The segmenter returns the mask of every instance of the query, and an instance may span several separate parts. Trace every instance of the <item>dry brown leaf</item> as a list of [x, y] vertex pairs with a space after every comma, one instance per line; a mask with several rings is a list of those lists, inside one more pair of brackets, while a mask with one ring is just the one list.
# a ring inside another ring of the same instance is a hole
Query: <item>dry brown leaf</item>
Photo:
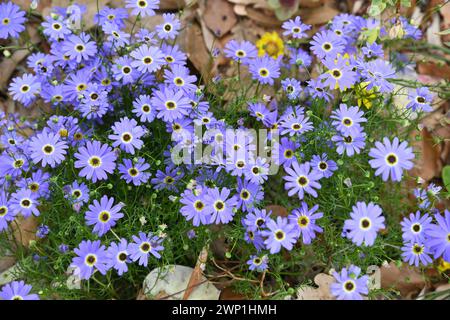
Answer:
[[314, 8], [322, 6], [325, 2], [325, 0], [301, 0], [299, 5], [301, 9], [302, 8]]
[[31, 240], [36, 240], [36, 236], [35, 234], [37, 229], [38, 223], [37, 219], [33, 215], [25, 219], [21, 216], [16, 218], [17, 225], [15, 222], [11, 224], [13, 231], [13, 236], [16, 242], [24, 246], [24, 247], [28, 247]]
[[0, 257], [0, 273], [1, 273], [13, 266], [15, 264], [16, 260], [14, 257], [10, 256], [6, 256], [4, 257]]
[[299, 11], [300, 16], [305, 24], [318, 25], [324, 24], [334, 18], [334, 16], [338, 15], [340, 12], [327, 3], [323, 6], [314, 8], [307, 9], [303, 9]]
[[278, 205], [269, 205], [265, 208], [267, 212], [270, 211], [272, 211], [272, 215], [276, 217], [278, 216], [282, 217], [286, 217], [288, 216], [288, 212], [286, 208], [282, 206]]
[[216, 66], [211, 67], [212, 63], [211, 57], [205, 44], [203, 38], [200, 26], [197, 23], [193, 22], [187, 24], [186, 28], [182, 31], [179, 38], [180, 40], [179, 44], [181, 48], [187, 55], [189, 59], [197, 70], [201, 73], [204, 80], [207, 81], [216, 74], [217, 70]]
[[237, 4], [235, 4], [233, 9], [236, 14], [240, 16], [246, 16], [247, 14], [246, 7], [245, 5]]
[[233, 9], [233, 5], [225, 0], [205, 0], [205, 7], [203, 15], [201, 18], [203, 19], [208, 27], [213, 33], [219, 37], [223, 36], [230, 31], [237, 22], [236, 14], [235, 14]]
[[159, 9], [162, 10], [172, 10], [184, 8], [186, 4], [184, 0], [160, 0]]
[[231, 287], [227, 287], [221, 290], [221, 294], [219, 298], [219, 300], [247, 300], [247, 298], [243, 295], [234, 291]]
[[206, 246], [204, 247], [203, 247], [198, 257], [195, 268], [194, 269], [189, 280], [188, 284], [183, 296], [182, 300], [187, 300], [191, 294], [195, 287], [202, 283], [203, 279], [203, 270], [207, 261], [208, 253], [208, 247]]
[[272, 27], [277, 27], [281, 26], [282, 22], [277, 19], [274, 14], [272, 10], [270, 10], [264, 9], [260, 10], [250, 7], [247, 8], [247, 13], [248, 17], [255, 21], [257, 23], [262, 26], [269, 27], [274, 28]]
[[414, 268], [404, 263], [399, 269], [393, 261], [386, 266], [384, 265], [380, 268], [381, 276], [381, 289], [394, 289], [400, 292], [402, 297], [411, 298], [419, 293], [427, 284], [425, 279], [418, 268]]
[[415, 141], [414, 136], [412, 142], [414, 150], [418, 153], [415, 160], [415, 165], [411, 172], [412, 176], [420, 177], [427, 181], [428, 181], [435, 177], [438, 177], [442, 169], [442, 163], [440, 159], [441, 149], [440, 145], [436, 145], [432, 138], [432, 136], [427, 128], [423, 128], [420, 132], [415, 131], [413, 135], [420, 134], [422, 138], [421, 141]]
[[297, 292], [297, 300], [335, 300], [335, 297], [331, 294], [330, 289], [330, 285], [335, 282], [334, 277], [330, 275], [322, 273], [320, 273], [315, 276], [314, 281], [318, 288], [315, 288], [311, 286], [304, 286], [299, 288]]

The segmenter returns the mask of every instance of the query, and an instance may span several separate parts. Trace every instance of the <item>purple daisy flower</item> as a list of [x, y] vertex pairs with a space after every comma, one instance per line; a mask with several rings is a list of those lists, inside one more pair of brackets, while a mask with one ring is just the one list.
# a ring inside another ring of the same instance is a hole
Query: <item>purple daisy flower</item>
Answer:
[[157, 112], [157, 118], [162, 119], [167, 122], [173, 122], [174, 120], [182, 118], [183, 116], [187, 116], [189, 111], [191, 108], [190, 100], [186, 97], [182, 90], [179, 90], [176, 92], [169, 88], [166, 87], [161, 90], [155, 91], [153, 96], [151, 100], [152, 105], [156, 108]]
[[117, 157], [110, 146], [106, 144], [101, 144], [101, 142], [95, 140], [92, 142], [88, 141], [85, 146], [80, 147], [74, 157], [77, 159], [74, 164], [75, 168], [82, 168], [79, 175], [93, 181], [94, 183], [98, 181], [107, 179], [107, 173], [112, 173], [116, 166], [115, 162]]
[[6, 230], [8, 227], [8, 223], [14, 220], [16, 215], [16, 214], [10, 207], [10, 203], [8, 200], [6, 193], [2, 191], [0, 191], [0, 232]]
[[380, 45], [375, 42], [371, 44], [365, 44], [367, 45], [362, 48], [362, 51], [366, 58], [382, 58], [384, 57], [384, 53], [382, 45]]
[[140, 117], [140, 121], [143, 122], [147, 122], [149, 123], [153, 121], [155, 117], [155, 111], [153, 107], [151, 105], [151, 100], [150, 96], [146, 95], [140, 95], [133, 103], [133, 108], [132, 112], [137, 115], [136, 116]]
[[291, 215], [289, 215], [288, 219], [291, 224], [295, 226], [295, 229], [298, 233], [298, 237], [302, 236], [303, 244], [310, 244], [312, 240], [316, 238], [316, 233], [322, 233], [323, 229], [316, 224], [316, 220], [323, 217], [323, 212], [316, 212], [319, 207], [318, 205], [314, 205], [310, 210], [305, 202], [301, 202], [301, 207], [292, 211]]
[[172, 166], [168, 166], [165, 168], [165, 172], [158, 170], [156, 174], [156, 177], [151, 180], [151, 182], [156, 190], [160, 190], [165, 189], [172, 191], [178, 192], [176, 184], [184, 175], [182, 171], [181, 171], [179, 167]]
[[286, 21], [282, 24], [282, 28], [287, 31], [283, 31], [283, 35], [287, 36], [291, 36], [296, 39], [299, 39], [307, 37], [306, 31], [310, 30], [311, 26], [302, 23], [301, 19], [298, 15], [295, 19], [291, 19], [287, 21]]
[[343, 268], [340, 273], [332, 272], [336, 282], [331, 284], [330, 287], [331, 293], [339, 300], [361, 300], [363, 299], [362, 295], [367, 295], [369, 291], [368, 286], [369, 277], [366, 275], [360, 277], [361, 269], [356, 266], [352, 265], [347, 269]]
[[108, 198], [105, 194], [100, 201], [94, 200], [92, 205], [89, 205], [88, 210], [85, 215], [87, 225], [94, 225], [93, 232], [99, 236], [101, 236], [108, 232], [111, 228], [115, 226], [117, 221], [125, 215], [119, 211], [123, 208], [123, 204], [114, 205], [114, 197]]
[[305, 117], [305, 115], [301, 114], [299, 114], [296, 116], [289, 117], [281, 122], [281, 126], [284, 130], [280, 131], [282, 135], [289, 134], [291, 137], [297, 134], [298, 135], [312, 130], [313, 129], [312, 122], [309, 121], [309, 117]]
[[244, 226], [245, 226], [247, 230], [256, 231], [266, 227], [266, 223], [270, 218], [271, 211], [268, 212], [264, 209], [262, 209], [254, 208], [251, 213], [249, 213], [243, 218], [242, 222]]
[[317, 197], [318, 195], [315, 189], [320, 189], [321, 185], [317, 181], [322, 177], [319, 173], [310, 170], [311, 168], [308, 162], [300, 165], [295, 160], [292, 164], [292, 167], [285, 168], [287, 175], [282, 178], [286, 181], [284, 188], [288, 191], [288, 196], [292, 196], [296, 193], [301, 201], [304, 198], [305, 192], [312, 195], [313, 197]]
[[372, 246], [374, 243], [377, 236], [377, 232], [385, 227], [384, 223], [385, 219], [382, 215], [382, 211], [381, 207], [371, 202], [367, 204], [363, 202], [357, 202], [357, 204], [351, 208], [354, 210], [350, 213], [351, 219], [345, 220], [343, 229], [348, 239], [352, 240], [352, 242], [359, 246], [364, 243], [365, 246]]
[[249, 261], [248, 259], [247, 263], [249, 266], [249, 270], [253, 271], [254, 270], [261, 272], [267, 270], [268, 266], [268, 262], [269, 260], [267, 256], [265, 255], [261, 256], [251, 255]]
[[309, 93], [312, 97], [313, 98], [323, 99], [328, 102], [331, 101], [332, 95], [326, 90], [326, 86], [324, 84], [321, 80], [312, 79], [307, 82], [308, 84], [308, 89]]
[[64, 189], [65, 193], [66, 193], [65, 197], [73, 204], [77, 203], [84, 204], [88, 202], [89, 200], [89, 190], [86, 184], [82, 183], [80, 184], [76, 181], [74, 181], [71, 185], [67, 185]]
[[74, 274], [80, 277], [80, 279], [89, 279], [92, 275], [94, 273], [94, 269], [98, 270], [101, 274], [105, 275], [108, 269], [108, 260], [106, 254], [105, 246], [101, 244], [100, 240], [93, 241], [87, 240], [83, 240], [79, 245], [74, 251], [77, 256], [72, 259], [71, 267], [74, 268]]
[[265, 158], [257, 157], [255, 161], [247, 166], [244, 170], [244, 175], [245, 179], [256, 184], [263, 184], [268, 178], [269, 168], [269, 164], [266, 160]]
[[35, 99], [40, 90], [41, 86], [39, 81], [37, 77], [31, 74], [23, 74], [23, 76], [14, 78], [11, 83], [9, 87], [9, 92], [14, 100], [20, 102], [26, 107], [30, 105]]
[[27, 171], [29, 167], [28, 160], [23, 154], [16, 152], [15, 154], [9, 155], [5, 152], [0, 158], [0, 169], [3, 175], [9, 175], [15, 177], [22, 175], [22, 171]]
[[240, 207], [242, 211], [249, 211], [264, 198], [264, 193], [262, 189], [261, 185], [250, 182], [245, 179], [242, 180], [238, 178], [237, 181], [238, 207]]
[[420, 242], [408, 242], [401, 248], [403, 260], [411, 265], [416, 265], [414, 266], [419, 267], [419, 263], [422, 263], [423, 266], [426, 266], [432, 262], [430, 255], [431, 253], [428, 247], [424, 243]]
[[126, 0], [126, 4], [125, 7], [131, 9], [132, 9], [131, 14], [136, 16], [139, 15], [142, 17], [151, 16], [155, 15], [155, 11], [153, 10], [157, 10], [160, 1], [158, 0]]
[[375, 148], [370, 149], [369, 156], [373, 158], [369, 163], [373, 169], [376, 169], [375, 175], [377, 176], [382, 175], [382, 180], [387, 181], [389, 177], [394, 181], [401, 181], [403, 174], [403, 170], [410, 170], [413, 166], [413, 162], [411, 161], [414, 157], [411, 147], [408, 146], [406, 141], [400, 143], [397, 137], [394, 138], [392, 142], [385, 136], [383, 139], [383, 144], [377, 140], [375, 143]]
[[338, 57], [331, 56], [326, 58], [323, 62], [324, 66], [328, 67], [328, 71], [321, 75], [319, 79], [323, 80], [323, 85], [328, 86], [331, 90], [338, 89], [344, 91], [354, 85], [356, 81], [356, 73], [353, 71], [348, 59], [346, 59], [339, 55]]
[[27, 188], [38, 195], [38, 197], [43, 197], [47, 198], [50, 194], [49, 189], [50, 184], [49, 182], [50, 178], [50, 174], [47, 173], [40, 170], [36, 170], [38, 171], [31, 173], [31, 177], [25, 178], [16, 183], [19, 188]]
[[410, 93], [409, 96], [409, 100], [410, 100], [406, 107], [414, 111], [425, 112], [429, 112], [433, 111], [433, 109], [430, 104], [431, 104], [433, 99], [433, 95], [432, 95], [427, 87], [416, 88], [415, 92]]
[[151, 73], [156, 71], [160, 69], [165, 62], [164, 55], [160, 49], [156, 47], [152, 46], [143, 45], [131, 52], [130, 56], [136, 59], [130, 65], [135, 68], [142, 73]]
[[[39, 296], [36, 294], [30, 294], [32, 287], [31, 285], [27, 285], [24, 281], [13, 281], [5, 285], [0, 292], [0, 300], [39, 300]], [[0, 10], [3, 10], [1, 6], [0, 5]]]
[[133, 67], [132, 66], [132, 62], [133, 62], [130, 58], [126, 57], [119, 57], [112, 66], [113, 75], [115, 80], [120, 81], [124, 84], [128, 84], [133, 83], [135, 82], [139, 75], [138, 71]]
[[350, 157], [355, 154], [359, 154], [365, 146], [365, 140], [366, 134], [362, 130], [360, 127], [360, 131], [353, 130], [353, 132], [345, 134], [339, 133], [330, 139], [335, 143], [337, 147], [336, 152], [341, 155], [345, 153]]
[[128, 184], [133, 183], [136, 187], [148, 181], [151, 175], [151, 174], [144, 171], [150, 168], [150, 164], [146, 163], [144, 158], [140, 157], [135, 160], [123, 159], [123, 164], [120, 164], [118, 167], [119, 172], [122, 173], [121, 178], [125, 180]]
[[46, 237], [50, 232], [50, 230], [49, 226], [41, 224], [41, 225], [38, 226], [36, 233], [36, 237], [40, 239], [42, 239]]
[[341, 38], [331, 31], [321, 31], [323, 32], [317, 33], [313, 36], [313, 40], [311, 42], [311, 49], [315, 55], [322, 59], [326, 57], [335, 57], [339, 54], [343, 54], [345, 47], [344, 43]]
[[345, 104], [341, 103], [339, 109], [333, 111], [331, 117], [331, 118], [335, 120], [331, 123], [336, 129], [344, 134], [354, 134], [361, 131], [361, 123], [367, 121], [367, 119], [363, 117], [364, 113], [356, 106], [349, 107]]
[[193, 92], [198, 88], [195, 84], [197, 77], [189, 74], [189, 69], [183, 66], [176, 64], [171, 67], [171, 69], [166, 69], [164, 74], [165, 82], [168, 86], [175, 90], [180, 89], [186, 92]]
[[257, 57], [257, 50], [254, 44], [248, 41], [237, 42], [236, 40], [230, 40], [225, 46], [224, 50], [225, 56], [234, 60], [241, 63], [246, 64], [250, 63], [251, 60]]
[[111, 242], [106, 252], [107, 263], [108, 265], [108, 269], [112, 268], [116, 270], [119, 276], [121, 276], [128, 271], [127, 263], [131, 262], [128, 251], [128, 244], [127, 240], [122, 238], [119, 243]]
[[336, 162], [332, 160], [328, 160], [328, 157], [326, 153], [324, 153], [320, 156], [318, 155], [314, 155], [313, 154], [311, 162], [310, 160], [311, 166], [313, 171], [315, 171], [321, 175], [323, 177], [328, 178], [332, 176], [334, 171], [336, 171], [338, 167], [337, 166]]
[[262, 235], [262, 231], [257, 230], [253, 231], [249, 229], [247, 229], [244, 235], [244, 240], [248, 243], [253, 245], [258, 252], [264, 249], [265, 249], [264, 240], [263, 236]]
[[371, 90], [372, 88], [377, 87], [379, 91], [384, 93], [391, 92], [395, 87], [387, 80], [395, 77], [395, 71], [390, 64], [386, 61], [382, 59], [378, 59], [376, 60], [370, 61], [362, 64], [361, 69], [361, 74], [369, 83], [367, 86], [367, 90]]
[[413, 192], [414, 195], [417, 200], [417, 201], [419, 208], [424, 209], [428, 208], [431, 204], [429, 198], [428, 199], [428, 194], [426, 190], [419, 188], [415, 188]]
[[24, 24], [26, 20], [25, 15], [25, 11], [21, 10], [19, 6], [11, 2], [5, 3], [0, 3], [0, 39], [7, 39], [8, 37], [17, 38], [21, 32], [25, 30]]
[[129, 244], [128, 249], [130, 257], [134, 262], [138, 261], [138, 264], [147, 267], [150, 254], [151, 254], [158, 259], [162, 258], [159, 252], [165, 248], [160, 244], [163, 240], [157, 236], [154, 236], [150, 231], [147, 235], [143, 232], [139, 232], [139, 237], [134, 235], [132, 237], [134, 242]]
[[211, 223], [215, 223], [217, 224], [221, 223], [226, 224], [233, 220], [234, 213], [238, 201], [235, 195], [230, 197], [231, 190], [225, 187], [220, 190], [217, 187], [213, 188], [207, 188], [204, 200], [205, 199], [206, 204], [208, 213], [211, 213]]
[[30, 143], [31, 157], [36, 164], [40, 162], [43, 167], [49, 165], [52, 169], [58, 165], [65, 159], [66, 151], [68, 147], [67, 143], [65, 141], [61, 141], [59, 134], [54, 134], [48, 130], [44, 130], [32, 138]]
[[272, 219], [268, 219], [266, 223], [267, 230], [262, 231], [262, 235], [268, 238], [263, 242], [269, 250], [271, 254], [274, 254], [280, 252], [282, 246], [288, 250], [292, 250], [293, 246], [297, 241], [297, 232], [295, 229], [295, 225], [289, 223], [287, 218], [283, 218], [278, 216], [276, 221]]
[[114, 134], [108, 135], [108, 138], [114, 141], [112, 145], [114, 147], [119, 147], [126, 152], [131, 154], [135, 154], [135, 148], [139, 150], [144, 144], [140, 138], [144, 135], [146, 131], [144, 127], [138, 125], [136, 120], [125, 117], [120, 119], [120, 121], [115, 122], [112, 128]]
[[296, 65], [299, 67], [307, 68], [311, 66], [312, 60], [311, 56], [305, 51], [304, 50], [299, 48], [297, 49], [289, 48], [290, 55], [290, 59], [289, 61], [291, 65]]
[[435, 217], [437, 224], [430, 227], [426, 234], [427, 237], [426, 246], [428, 246], [433, 253], [436, 259], [442, 256], [445, 261], [450, 262], [450, 212], [446, 209], [443, 216], [439, 214], [436, 214]]
[[62, 49], [65, 55], [67, 55], [70, 59], [75, 60], [78, 64], [82, 61], [86, 61], [93, 57], [97, 54], [97, 47], [95, 41], [91, 41], [91, 36], [83, 32], [79, 35], [72, 35], [67, 38], [62, 45]]
[[192, 220], [193, 226], [205, 225], [209, 224], [211, 219], [211, 211], [207, 209], [207, 204], [204, 198], [205, 193], [200, 189], [196, 189], [192, 190], [186, 189], [181, 195], [180, 201], [183, 205], [180, 210], [180, 212], [186, 219], [188, 221]]
[[281, 143], [279, 144], [277, 149], [275, 149], [278, 154], [275, 154], [276, 158], [276, 163], [282, 165], [286, 168], [291, 166], [293, 162], [297, 161], [295, 154], [296, 150], [300, 147], [300, 143], [290, 140], [286, 137], [282, 137], [281, 139]]
[[266, 54], [262, 57], [259, 57], [251, 61], [249, 65], [249, 70], [252, 75], [253, 79], [258, 80], [261, 84], [265, 84], [274, 85], [274, 79], [276, 79], [280, 76], [280, 72], [279, 59], [274, 59]]
[[10, 207], [12, 211], [16, 214], [22, 214], [26, 219], [33, 214], [35, 216], [39, 216], [40, 213], [37, 207], [41, 204], [38, 200], [38, 196], [29, 189], [21, 189], [11, 195], [11, 202]]
[[159, 38], [164, 40], [171, 39], [175, 39], [178, 34], [181, 27], [181, 23], [180, 22], [173, 13], [164, 13], [162, 16], [164, 20], [165, 21], [161, 24], [160, 24], [155, 27], [155, 31], [157, 32]]
[[288, 78], [286, 79], [281, 81], [282, 86], [284, 91], [285, 91], [288, 98], [292, 100], [298, 98], [302, 90], [300, 81], [297, 80], [292, 78]]

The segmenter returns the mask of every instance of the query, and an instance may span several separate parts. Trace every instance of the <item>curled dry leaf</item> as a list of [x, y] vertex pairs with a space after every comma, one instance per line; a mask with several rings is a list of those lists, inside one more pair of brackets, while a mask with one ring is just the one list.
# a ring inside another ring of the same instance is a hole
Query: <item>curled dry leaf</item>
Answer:
[[287, 217], [288, 215], [288, 211], [285, 207], [278, 205], [269, 205], [265, 207], [266, 211], [272, 211], [272, 216], [276, 217], [278, 216], [283, 217]]
[[389, 290], [392, 289], [399, 291], [402, 297], [411, 298], [419, 293], [427, 284], [425, 279], [418, 268], [411, 267], [407, 264], [403, 263], [400, 268], [393, 262], [392, 262], [387, 265], [383, 265], [380, 269], [381, 275], [381, 288]]
[[299, 14], [305, 24], [318, 25], [324, 24], [328, 22], [341, 12], [340, 11], [332, 7], [332, 5], [327, 2], [325, 5], [319, 7], [311, 8], [306, 8], [299, 11]]
[[335, 297], [331, 294], [330, 289], [330, 285], [335, 282], [334, 277], [330, 275], [322, 273], [320, 273], [315, 276], [314, 281], [318, 288], [310, 286], [304, 286], [300, 287], [297, 291], [297, 300], [335, 300]]
[[38, 223], [37, 219], [33, 215], [25, 219], [21, 215], [14, 220], [18, 223], [12, 223], [11, 226], [13, 230], [13, 236], [16, 243], [21, 245], [25, 247], [29, 247], [31, 241], [37, 239], [35, 234], [37, 229]]
[[205, 246], [200, 253], [197, 260], [196, 265], [192, 273], [185, 291], [182, 299], [187, 300], [191, 294], [194, 288], [200, 285], [202, 281], [203, 275], [203, 270], [204, 270], [208, 255], [208, 246]]
[[205, 9], [202, 18], [205, 22], [207, 26], [213, 33], [219, 37], [223, 36], [230, 31], [237, 22], [237, 18], [235, 12], [234, 14], [233, 5], [225, 0], [205, 0]]
[[421, 141], [415, 141], [414, 135], [411, 140], [413, 145], [414, 151], [418, 152], [416, 159], [414, 168], [410, 171], [413, 176], [424, 178], [423, 179], [428, 181], [435, 177], [438, 177], [442, 169], [442, 163], [440, 158], [441, 150], [440, 145], [436, 145], [430, 133], [427, 128], [423, 128], [420, 132], [414, 132], [413, 135], [417, 134], [421, 135]]

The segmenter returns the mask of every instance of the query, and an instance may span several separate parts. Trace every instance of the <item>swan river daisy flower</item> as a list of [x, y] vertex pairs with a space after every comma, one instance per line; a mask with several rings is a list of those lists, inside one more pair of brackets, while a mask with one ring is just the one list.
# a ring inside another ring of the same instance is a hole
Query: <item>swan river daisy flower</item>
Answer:
[[79, 245], [74, 251], [77, 256], [72, 259], [71, 267], [74, 268], [74, 275], [79, 276], [80, 279], [89, 279], [95, 271], [93, 270], [98, 270], [102, 275], [106, 274], [108, 267], [107, 263], [108, 261], [106, 254], [105, 246], [101, 244], [100, 240], [93, 241], [89, 240], [83, 240]]
[[100, 203], [98, 200], [94, 200], [92, 205], [89, 205], [88, 210], [85, 215], [87, 225], [94, 225], [93, 232], [99, 236], [103, 235], [116, 225], [117, 221], [124, 216], [120, 211], [124, 205], [120, 204], [114, 205], [114, 197], [109, 198], [105, 195], [100, 199]]
[[292, 196], [297, 194], [300, 200], [304, 199], [305, 193], [312, 195], [314, 197], [318, 196], [316, 189], [320, 189], [322, 187], [318, 182], [322, 175], [313, 170], [311, 171], [310, 163], [299, 164], [297, 161], [292, 162], [292, 167], [285, 168], [287, 175], [282, 178], [285, 180], [285, 190], [288, 190], [288, 196]]
[[36, 164], [40, 162], [43, 167], [47, 166], [47, 165], [53, 168], [60, 164], [65, 159], [66, 151], [68, 147], [67, 142], [60, 140], [59, 134], [55, 134], [47, 130], [44, 130], [31, 139], [30, 145], [31, 153], [31, 157]]
[[113, 133], [107, 137], [113, 141], [112, 147], [119, 147], [126, 152], [135, 155], [135, 149], [140, 150], [144, 144], [140, 138], [143, 137], [146, 132], [145, 128], [137, 124], [137, 121], [134, 119], [130, 119], [126, 117], [120, 119], [120, 121], [115, 122], [112, 127]]
[[115, 160], [116, 162], [117, 155], [113, 152], [111, 147], [98, 141], [94, 140], [95, 141], [88, 141], [85, 146], [80, 147], [77, 153], [73, 154], [76, 160], [74, 164], [75, 168], [81, 168], [79, 175], [95, 182], [99, 180], [103, 180], [107, 179], [107, 174], [113, 172], [116, 166]]
[[336, 281], [330, 285], [330, 289], [332, 294], [339, 300], [362, 300], [364, 295], [368, 294], [368, 283], [369, 279], [368, 275], [360, 276], [362, 270], [356, 266], [352, 265], [348, 268], [343, 268], [340, 273], [334, 272], [333, 271], [333, 275]]

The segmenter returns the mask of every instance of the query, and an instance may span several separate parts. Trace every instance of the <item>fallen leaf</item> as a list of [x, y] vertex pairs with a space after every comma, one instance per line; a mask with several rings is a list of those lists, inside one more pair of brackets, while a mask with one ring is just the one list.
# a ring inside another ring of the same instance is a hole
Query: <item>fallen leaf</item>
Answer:
[[20, 244], [25, 247], [29, 247], [30, 241], [37, 239], [35, 234], [37, 229], [38, 223], [36, 217], [32, 216], [25, 218], [20, 216], [16, 218], [16, 223], [11, 224], [13, 231], [13, 236], [16, 242]]
[[0, 257], [0, 273], [6, 270], [11, 267], [15, 264], [16, 260], [14, 257], [10, 256], [3, 256], [5, 257]]
[[[187, 287], [194, 269], [190, 267], [178, 265], [169, 265], [153, 269], [146, 277], [143, 284], [143, 290], [147, 297], [154, 299], [157, 297], [164, 300], [181, 300]], [[220, 295], [220, 291], [202, 275], [199, 285], [194, 288], [189, 296], [189, 300], [218, 300]], [[162, 293], [166, 294], [163, 297]]]
[[216, 36], [220, 37], [224, 35], [230, 31], [237, 22], [236, 14], [235, 14], [233, 9], [233, 5], [225, 0], [205, 0], [205, 7], [203, 15], [201, 18], [205, 21], [205, 23], [208, 27]]
[[266, 27], [270, 27], [272, 28], [281, 26], [282, 22], [280, 21], [274, 16], [273, 11], [269, 10], [259, 10], [248, 6], [247, 11], [247, 16], [254, 21], [259, 24]]
[[330, 4], [326, 4], [319, 7], [306, 9], [306, 8], [299, 11], [300, 16], [305, 24], [318, 25], [324, 24], [328, 22], [333, 19], [337, 15], [341, 12], [334, 8]]
[[334, 277], [330, 275], [322, 273], [320, 273], [315, 276], [314, 281], [318, 288], [310, 286], [304, 286], [300, 287], [297, 291], [297, 300], [335, 300], [335, 297], [331, 294], [330, 289], [330, 285], [335, 282]]
[[278, 216], [282, 217], [286, 217], [288, 216], [288, 212], [286, 208], [282, 206], [278, 205], [269, 205], [265, 208], [267, 212], [272, 210], [272, 214], [274, 217], [278, 217]]
[[383, 265], [380, 269], [381, 275], [381, 289], [394, 289], [399, 291], [402, 297], [411, 298], [419, 293], [427, 284], [425, 279], [418, 268], [411, 267], [407, 264], [403, 263], [400, 268], [393, 262], [392, 262], [387, 265]]
[[430, 133], [427, 128], [423, 128], [420, 132], [415, 131], [413, 135], [417, 134], [421, 135], [421, 141], [416, 141], [413, 136], [412, 142], [414, 151], [418, 153], [415, 160], [415, 166], [411, 171], [411, 175], [416, 177], [420, 177], [427, 181], [428, 181], [435, 177], [438, 177], [442, 169], [442, 163], [440, 159], [440, 155], [441, 149], [440, 145], [436, 145]]

